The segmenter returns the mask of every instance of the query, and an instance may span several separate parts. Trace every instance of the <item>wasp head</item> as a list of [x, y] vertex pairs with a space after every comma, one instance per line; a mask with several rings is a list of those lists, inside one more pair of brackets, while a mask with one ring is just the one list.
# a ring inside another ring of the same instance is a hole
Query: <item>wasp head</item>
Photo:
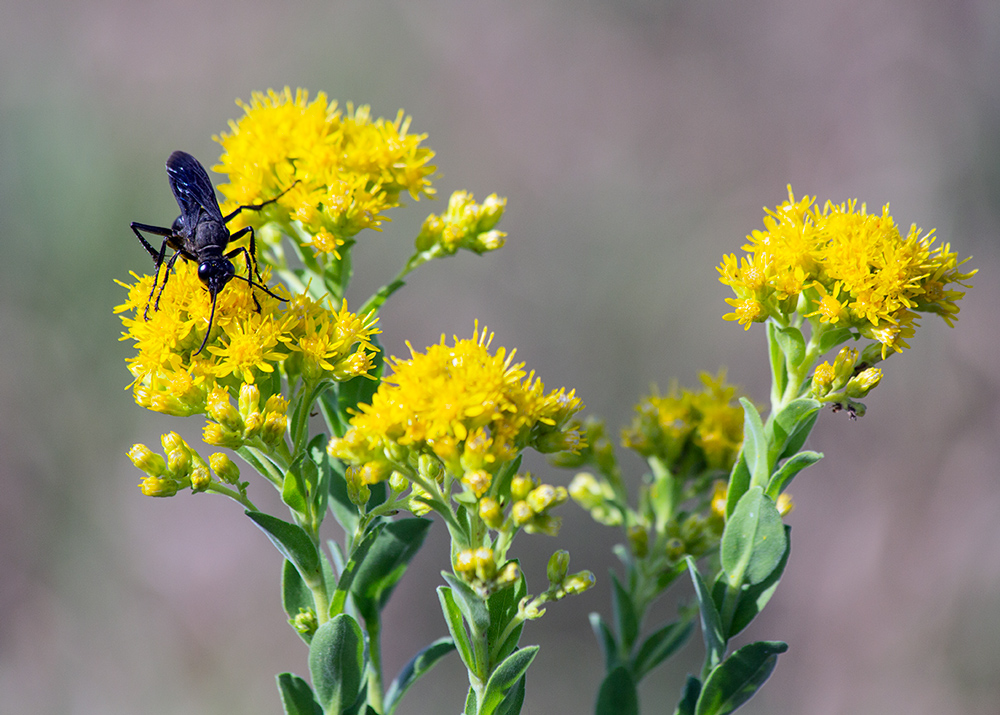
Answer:
[[212, 296], [216, 296], [235, 275], [235, 270], [231, 261], [222, 257], [203, 260], [198, 267], [198, 275], [200, 279], [205, 285]]

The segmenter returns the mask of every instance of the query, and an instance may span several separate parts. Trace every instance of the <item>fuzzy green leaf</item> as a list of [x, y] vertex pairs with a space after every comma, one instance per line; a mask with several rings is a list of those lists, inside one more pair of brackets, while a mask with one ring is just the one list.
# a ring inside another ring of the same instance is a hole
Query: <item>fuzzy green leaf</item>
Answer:
[[386, 715], [393, 715], [406, 691], [421, 677], [431, 670], [438, 661], [456, 649], [454, 641], [448, 636], [437, 640], [427, 646], [420, 651], [410, 660], [391, 684], [385, 696], [384, 703]]
[[712, 671], [706, 679], [695, 709], [695, 715], [727, 715], [751, 698], [768, 678], [776, 665], [777, 656], [787, 650], [787, 644], [776, 641], [760, 641], [745, 646], [736, 651]]
[[794, 454], [802, 447], [817, 419], [821, 405], [818, 401], [808, 398], [798, 398], [788, 404], [769, 421], [765, 434], [770, 444], [769, 455], [770, 463], [773, 464]]
[[682, 691], [682, 695], [677, 707], [673, 715], [694, 715], [698, 697], [701, 691], [701, 681], [694, 676], [689, 675]]
[[323, 715], [322, 708], [316, 701], [312, 690], [308, 683], [300, 677], [290, 673], [282, 673], [276, 677], [285, 715]]
[[589, 616], [591, 627], [605, 657], [605, 669], [608, 673], [620, 664], [619, 649], [616, 639], [611, 629], [601, 616], [595, 612], [591, 612]]
[[639, 715], [639, 702], [636, 683], [628, 669], [623, 666], [619, 666], [608, 673], [601, 684], [598, 694], [595, 709], [595, 715]]
[[751, 478], [750, 485], [766, 485], [769, 474], [768, 454], [767, 443], [762, 422], [759, 413], [749, 400], [741, 397], [740, 402], [744, 411], [744, 435], [743, 454]]
[[631, 669], [637, 682], [641, 680], [647, 673], [672, 655], [682, 646], [686, 643], [694, 628], [693, 622], [689, 621], [676, 621], [668, 624], [655, 631], [644, 641], [633, 659]]
[[318, 549], [304, 529], [297, 525], [283, 521], [269, 514], [247, 510], [246, 514], [268, 537], [283, 556], [293, 563], [307, 581], [311, 575], [318, 575], [320, 566]]
[[723, 534], [720, 549], [721, 564], [729, 577], [730, 587], [738, 588], [745, 583], [750, 585], [762, 582], [772, 573], [780, 562], [787, 546], [781, 517], [773, 501], [764, 494], [761, 487], [753, 486], [744, 494], [726, 525]]
[[387, 523], [378, 535], [368, 552], [360, 563], [351, 588], [351, 592], [359, 613], [367, 620], [374, 618], [385, 605], [395, 586], [403, 575], [410, 561], [422, 545], [432, 521], [428, 519], [409, 518]]
[[615, 573], [611, 571], [610, 575], [612, 583], [612, 604], [617, 634], [621, 641], [624, 652], [630, 651], [638, 636], [639, 628], [639, 621], [635, 607], [629, 594], [619, 581]]
[[699, 605], [703, 635], [706, 651], [705, 661], [710, 668], [715, 666], [722, 661], [726, 647], [726, 639], [724, 638], [720, 615], [712, 598], [711, 592], [697, 569], [694, 559], [688, 555], [686, 559]]
[[811, 451], [803, 451], [796, 454], [786, 461], [780, 467], [772, 476], [766, 490], [767, 496], [776, 501], [778, 496], [784, 491], [795, 476], [801, 471], [822, 459], [823, 454]]
[[451, 588], [442, 586], [437, 588], [440, 604], [452, 639], [462, 661], [471, 672], [478, 672], [475, 654], [462, 614]]
[[355, 620], [346, 614], [341, 614], [321, 625], [315, 633], [310, 646], [309, 661], [310, 671], [317, 698], [325, 713], [343, 713], [356, 702], [361, 687], [364, 668], [364, 638], [360, 627]]
[[528, 646], [511, 654], [496, 666], [488, 679], [479, 712], [483, 715], [492, 715], [504, 699], [509, 690], [522, 678], [538, 651], [538, 646]]

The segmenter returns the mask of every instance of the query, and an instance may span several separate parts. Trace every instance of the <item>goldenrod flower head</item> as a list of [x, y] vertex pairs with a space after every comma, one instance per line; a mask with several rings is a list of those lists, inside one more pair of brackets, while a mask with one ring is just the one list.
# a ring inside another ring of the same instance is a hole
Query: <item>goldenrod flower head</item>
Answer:
[[[116, 308], [126, 329], [122, 340], [133, 339], [137, 352], [128, 361], [137, 403], [150, 409], [180, 415], [207, 413], [230, 430], [235, 429], [229, 395], [237, 385], [253, 386], [261, 377], [272, 375], [280, 365], [288, 378], [345, 380], [370, 371], [376, 349], [371, 339], [379, 332], [374, 314], [362, 317], [351, 312], [344, 301], [338, 311], [327, 303], [301, 294], [286, 304], [258, 290], [256, 294], [262, 311], [256, 311], [248, 283], [232, 280], [219, 295], [210, 338], [205, 350], [196, 356], [191, 355], [199, 348], [211, 311], [211, 299], [197, 276], [197, 267], [189, 261], [179, 259], [160, 298], [158, 311], [150, 306], [147, 321], [143, 317], [153, 277], [138, 275], [132, 285], [120, 283], [130, 291], [126, 302]], [[242, 421], [256, 410], [241, 398]]]
[[881, 344], [883, 359], [889, 351], [901, 351], [916, 327], [917, 312], [937, 313], [951, 326], [957, 318], [958, 304], [964, 293], [948, 286], [965, 286], [976, 271], [962, 272], [958, 268], [969, 259], [960, 261], [947, 244], [935, 246], [934, 232], [922, 233], [915, 225], [903, 236], [885, 206], [880, 214], [868, 214], [865, 205], [853, 201], [835, 205], [829, 201], [820, 209], [809, 196], [796, 200], [789, 186], [789, 199], [772, 210], [766, 209], [765, 230], [752, 232], [744, 249], [749, 254], [739, 265], [734, 255], [725, 256], [719, 268], [720, 281], [732, 288], [737, 298], [726, 300], [737, 309], [724, 317], [748, 326], [772, 316], [784, 325], [792, 313], [799, 312], [804, 317], [853, 329]]
[[400, 204], [400, 193], [405, 192], [415, 199], [435, 193], [429, 180], [436, 168], [430, 164], [434, 152], [420, 144], [427, 136], [409, 133], [410, 118], [400, 111], [394, 120], [373, 119], [367, 106], [355, 108], [349, 103], [345, 114], [321, 92], [311, 102], [307, 91], [299, 89], [293, 94], [287, 86], [282, 92], [253, 93], [249, 103], [238, 102], [245, 114], [240, 120], [230, 123], [230, 130], [215, 138], [224, 148], [217, 170], [227, 174], [230, 182], [219, 187], [228, 200], [223, 210], [258, 202], [260, 196], [274, 196], [288, 190], [275, 204], [260, 212], [243, 212], [237, 219], [257, 226], [272, 220], [288, 228], [298, 224], [304, 232], [286, 231], [291, 235], [303, 235], [317, 254], [328, 254], [340, 258], [339, 249], [365, 228], [379, 229], [386, 217], [384, 212]]
[[384, 379], [369, 404], [360, 405], [344, 438], [330, 441], [330, 455], [349, 461], [381, 459], [393, 443], [408, 447], [413, 453], [434, 456], [453, 474], [463, 475], [465, 462], [492, 473], [504, 462], [510, 461], [542, 435], [559, 430], [574, 431], [566, 422], [582, 405], [574, 395], [563, 391], [546, 393], [541, 381], [525, 376], [521, 363], [516, 365], [502, 347], [492, 354], [489, 349], [492, 335], [477, 328], [472, 339], [456, 340], [452, 346], [442, 341], [421, 354], [411, 347], [411, 359], [391, 358], [392, 374]]
[[[684, 469], [697, 471], [700, 463], [714, 469], [729, 471], [742, 442], [743, 410], [736, 400], [737, 388], [726, 383], [724, 370], [714, 377], [704, 373], [699, 376], [705, 388], [699, 392], [679, 389], [677, 385], [673, 385], [668, 395], [662, 396], [655, 392], [636, 405], [636, 416], [631, 427], [622, 431], [623, 445], [646, 457], [655, 456], [663, 460], [670, 470], [681, 468], [677, 461], [684, 459]], [[698, 450], [701, 458], [693, 460], [689, 452], [690, 447]]]

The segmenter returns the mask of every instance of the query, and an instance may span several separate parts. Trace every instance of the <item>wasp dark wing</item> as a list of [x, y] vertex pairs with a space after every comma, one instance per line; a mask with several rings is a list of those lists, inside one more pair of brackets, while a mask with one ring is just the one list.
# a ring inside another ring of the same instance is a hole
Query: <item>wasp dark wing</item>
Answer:
[[224, 223], [213, 185], [204, 167], [191, 155], [182, 151], [175, 151], [169, 157], [166, 164], [170, 186], [180, 208], [182, 220], [186, 227], [192, 228], [199, 223], [199, 216], [202, 211], [210, 218], [220, 223]]

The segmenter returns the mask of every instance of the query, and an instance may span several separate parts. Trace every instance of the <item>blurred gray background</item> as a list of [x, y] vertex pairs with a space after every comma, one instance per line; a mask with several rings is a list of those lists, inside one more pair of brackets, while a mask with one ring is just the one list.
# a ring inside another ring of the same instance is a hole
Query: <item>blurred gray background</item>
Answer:
[[[617, 431], [651, 383], [695, 385], [698, 371], [722, 367], [760, 403], [768, 396], [763, 328], [722, 322], [727, 293], [714, 268], [792, 187], [821, 200], [858, 198], [875, 211], [888, 201], [899, 224], [934, 228], [980, 271], [954, 330], [928, 317], [908, 352], [891, 360], [862, 420], [824, 413], [809, 444], [828, 456], [794, 483], [793, 554], [777, 597], [743, 638], [785, 639], [791, 647], [747, 713], [860, 714], [995, 714], [1000, 699], [1000, 445], [997, 408], [1000, 176], [1000, 5], [996, 0], [683, 2], [534, 0], [530, 2], [173, 2], [1, 0], [0, 51], [0, 714], [57, 715], [278, 713], [275, 672], [306, 672], [306, 649], [284, 623], [278, 590], [279, 556], [232, 502], [207, 496], [145, 499], [125, 453], [135, 441], [157, 446], [160, 433], [176, 428], [196, 441], [201, 424], [145, 412], [132, 404], [115, 306], [125, 295], [112, 281], [151, 264], [127, 227], [130, 220], [168, 225], [176, 214], [162, 162], [181, 147], [211, 166], [220, 150], [210, 139], [241, 113], [233, 101], [259, 89], [302, 86], [390, 117], [404, 107], [437, 154], [439, 196], [460, 188], [508, 196], [508, 247], [486, 258], [466, 255], [420, 269], [381, 315], [386, 346], [396, 355], [454, 333], [468, 337], [477, 317], [552, 387], [571, 387]], [[541, 587], [547, 554], [566, 546], [576, 567], [595, 570], [600, 587], [554, 607], [521, 640], [543, 646], [529, 674], [525, 713], [588, 713], [602, 666], [585, 614], [610, 611], [606, 575], [616, 537], [567, 504], [562, 535], [518, 540], [531, 587]], [[447, 563], [445, 530], [438, 525], [387, 612], [385, 651], [389, 677], [420, 647], [446, 632], [433, 589]], [[423, 201], [395, 213], [384, 233], [362, 237], [352, 305], [393, 275], [406, 257], [421, 219], [445, 203]], [[459, 712], [465, 675], [452, 657], [403, 702], [407, 713]], [[643, 683], [645, 713], [672, 712], [685, 672], [699, 667], [702, 646], [696, 636], [683, 659]], [[538, 459], [532, 465], [545, 481], [569, 482]]]

